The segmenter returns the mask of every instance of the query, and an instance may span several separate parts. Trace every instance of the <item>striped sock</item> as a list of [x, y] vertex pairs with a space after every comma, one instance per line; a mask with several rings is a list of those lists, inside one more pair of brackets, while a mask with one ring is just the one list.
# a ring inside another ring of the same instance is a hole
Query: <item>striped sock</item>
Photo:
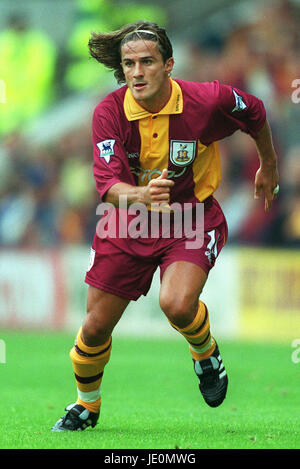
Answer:
[[70, 353], [77, 386], [78, 398], [76, 403], [82, 405], [90, 411], [95, 413], [99, 412], [101, 404], [100, 388], [103, 375], [103, 371], [105, 366], [109, 360], [110, 356], [112, 340], [110, 336], [109, 340], [105, 344], [94, 347], [90, 347], [84, 344], [81, 337], [81, 327], [76, 338], [75, 344]]
[[184, 328], [180, 328], [171, 323], [172, 326], [181, 334], [185, 337], [189, 344], [189, 349], [191, 353], [193, 358], [197, 361], [202, 360], [209, 357], [214, 352], [215, 348], [215, 341], [211, 335], [210, 329], [209, 316], [208, 311], [206, 306], [203, 302], [199, 301], [199, 305], [198, 310], [194, 319], [191, 324]]

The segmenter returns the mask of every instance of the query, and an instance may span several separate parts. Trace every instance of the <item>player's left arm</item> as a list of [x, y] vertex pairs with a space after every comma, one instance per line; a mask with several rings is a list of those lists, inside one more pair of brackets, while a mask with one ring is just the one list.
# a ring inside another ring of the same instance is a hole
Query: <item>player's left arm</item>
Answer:
[[251, 136], [254, 140], [257, 148], [260, 166], [256, 174], [254, 185], [255, 186], [254, 197], [259, 198], [263, 192], [265, 196], [265, 211], [270, 210], [273, 201], [276, 194], [274, 191], [278, 184], [277, 156], [273, 145], [271, 131], [266, 115], [266, 111], [263, 102], [255, 96], [238, 89], [225, 85], [218, 84], [218, 96], [219, 110], [223, 118], [222, 124], [223, 134], [228, 135], [239, 129]]
[[269, 211], [272, 205], [272, 203], [277, 194], [275, 189], [278, 185], [279, 177], [277, 163], [277, 156], [273, 145], [271, 131], [268, 121], [266, 120], [264, 125], [254, 138], [256, 145], [260, 163], [260, 166], [256, 174], [254, 185], [254, 197], [259, 198], [263, 192], [265, 196], [265, 210]]

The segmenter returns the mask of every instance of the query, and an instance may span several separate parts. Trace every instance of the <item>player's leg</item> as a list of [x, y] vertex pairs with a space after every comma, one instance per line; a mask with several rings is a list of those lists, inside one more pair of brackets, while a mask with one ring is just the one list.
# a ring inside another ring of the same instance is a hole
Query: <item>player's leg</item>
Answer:
[[89, 286], [87, 300], [87, 314], [77, 335], [74, 346], [70, 352], [77, 388], [78, 397], [75, 404], [66, 409], [68, 411], [66, 415], [57, 422], [51, 430], [56, 431], [73, 430], [83, 429], [90, 425], [95, 426], [99, 417], [101, 402], [100, 390], [104, 369], [109, 360], [111, 351], [112, 341], [111, 335], [116, 324], [117, 324], [130, 300], [125, 299], [91, 286]]
[[78, 396], [77, 403], [83, 406], [92, 412], [98, 413], [101, 405], [100, 388], [105, 365], [109, 362], [112, 345], [112, 333], [122, 314], [130, 301], [89, 285], [87, 299], [87, 314], [79, 331], [76, 339], [75, 344], [70, 353], [77, 385]]
[[194, 368], [200, 382], [199, 387], [205, 400], [210, 406], [215, 407], [222, 403], [226, 395], [228, 380], [216, 342], [211, 334], [208, 310], [206, 306], [199, 298], [207, 279], [207, 273], [199, 266], [190, 262], [182, 261], [178, 261], [169, 265], [164, 272], [162, 279], [160, 295], [160, 304], [162, 309], [173, 327], [188, 341], [190, 350], [194, 364]]
[[191, 352], [194, 358], [199, 360], [207, 357], [214, 351], [215, 343], [211, 336], [208, 312], [206, 306], [199, 298], [207, 279], [207, 273], [199, 266], [189, 262], [181, 261], [173, 263], [167, 267], [163, 275], [162, 280], [160, 294], [160, 305], [172, 326], [181, 333], [182, 333], [189, 343]]
[[113, 294], [94, 287], [90, 285], [88, 288], [87, 299], [87, 313], [83, 321], [81, 334], [83, 341], [86, 345], [91, 347], [96, 346], [100, 346], [106, 343], [109, 339], [114, 328], [120, 319], [130, 300], [117, 296]]
[[112, 341], [111, 336], [114, 328], [128, 304], [132, 300], [136, 300], [149, 290], [156, 265], [148, 262], [144, 262], [136, 257], [124, 252], [104, 239], [99, 242], [96, 249], [92, 249], [90, 262], [86, 277], [86, 282], [89, 286], [87, 300], [87, 314], [77, 335], [75, 344], [70, 353], [78, 391], [78, 397], [75, 407], [67, 408], [68, 413], [54, 425], [53, 431], [72, 430], [77, 430], [78, 426], [82, 429], [89, 425], [94, 426], [98, 419], [101, 404], [100, 389], [104, 369], [110, 357]]

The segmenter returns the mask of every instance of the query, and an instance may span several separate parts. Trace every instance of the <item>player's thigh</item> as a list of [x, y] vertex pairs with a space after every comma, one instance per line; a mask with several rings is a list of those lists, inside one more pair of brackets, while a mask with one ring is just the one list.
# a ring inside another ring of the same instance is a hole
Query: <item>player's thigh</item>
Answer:
[[198, 300], [207, 279], [207, 273], [198, 265], [191, 262], [183, 261], [177, 261], [170, 264], [165, 270], [162, 277], [159, 299], [160, 305], [169, 320], [179, 327], [184, 327], [191, 323], [194, 318], [198, 308]]
[[88, 287], [87, 302], [87, 315], [91, 314], [95, 314], [103, 324], [114, 325], [118, 322], [127, 306], [129, 304], [130, 300], [115, 295], [109, 292], [90, 286]]
[[85, 278], [87, 284], [105, 292], [110, 293], [118, 297], [136, 301], [142, 295], [146, 295], [151, 285], [153, 275], [157, 267], [157, 261], [147, 258], [130, 254], [124, 251], [117, 246], [110, 243], [105, 240], [101, 240], [101, 243], [98, 243], [97, 250], [92, 249], [93, 254], [91, 262]]

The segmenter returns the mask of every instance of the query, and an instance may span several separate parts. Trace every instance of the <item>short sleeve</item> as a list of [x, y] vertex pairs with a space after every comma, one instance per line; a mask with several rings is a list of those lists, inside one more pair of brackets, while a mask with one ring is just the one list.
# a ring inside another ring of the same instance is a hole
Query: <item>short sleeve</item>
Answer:
[[132, 185], [136, 185], [130, 170], [128, 159], [122, 140], [122, 135], [118, 125], [118, 120], [116, 114], [112, 110], [101, 105], [101, 103], [96, 108], [93, 115], [92, 127], [93, 153], [94, 162], [93, 169], [94, 175], [96, 182], [96, 186], [102, 200], [109, 189], [118, 182], [125, 182]]
[[228, 135], [232, 134], [235, 130], [241, 129], [240, 130], [249, 134], [254, 138], [255, 138], [258, 132], [263, 126], [266, 120], [266, 112], [263, 102], [258, 98], [241, 90], [227, 85], [219, 84], [218, 101], [218, 110], [224, 117], [224, 126]]

